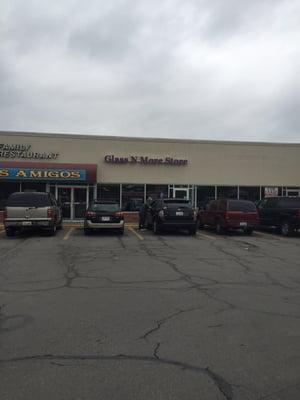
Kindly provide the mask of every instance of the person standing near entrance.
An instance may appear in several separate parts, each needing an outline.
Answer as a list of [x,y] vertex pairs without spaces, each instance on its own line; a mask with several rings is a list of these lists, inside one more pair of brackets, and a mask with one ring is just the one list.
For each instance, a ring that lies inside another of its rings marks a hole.
[[139,210],[139,230],[144,229],[145,227],[146,214],[147,210],[147,205],[144,203],[143,203]]
[[151,205],[152,201],[153,201],[151,197],[148,197],[147,202],[142,205],[139,211],[139,229],[145,229],[145,225],[147,212],[148,209]]

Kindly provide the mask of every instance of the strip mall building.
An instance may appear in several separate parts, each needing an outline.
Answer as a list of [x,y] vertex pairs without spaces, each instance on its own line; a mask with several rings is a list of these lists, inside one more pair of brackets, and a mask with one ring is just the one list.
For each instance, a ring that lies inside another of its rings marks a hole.
[[94,198],[118,201],[124,211],[135,211],[146,198],[169,197],[190,199],[193,204],[199,206],[209,199],[224,197],[257,200],[270,195],[291,196],[300,196],[300,144],[210,141],[166,139],[155,139],[63,134],[50,134],[1,131],[0,136],[0,210],[4,208],[7,197],[14,191],[50,191],[62,202],[64,219],[81,219],[89,202]]

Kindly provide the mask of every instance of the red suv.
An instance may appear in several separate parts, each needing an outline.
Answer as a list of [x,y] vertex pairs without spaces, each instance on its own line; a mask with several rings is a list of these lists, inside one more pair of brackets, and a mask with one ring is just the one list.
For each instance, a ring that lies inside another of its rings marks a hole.
[[234,229],[242,230],[247,234],[252,234],[253,230],[259,225],[259,219],[257,210],[255,204],[251,201],[232,199],[221,199],[217,200],[213,200],[207,205],[205,210],[200,210],[198,216],[199,228],[202,228],[206,225],[213,227],[219,235],[220,234],[227,230]]

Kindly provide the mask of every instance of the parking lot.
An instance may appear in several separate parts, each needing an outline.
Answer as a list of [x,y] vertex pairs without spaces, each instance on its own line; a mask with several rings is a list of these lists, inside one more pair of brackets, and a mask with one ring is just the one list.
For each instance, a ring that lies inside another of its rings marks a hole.
[[54,399],[165,400],[217,400],[221,399],[254,400],[297,400],[300,395],[300,236],[287,238],[268,232],[255,232],[251,237],[241,234],[217,235],[211,231],[199,231],[194,237],[181,232],[156,235],[148,231],[139,231],[134,227],[127,227],[123,236],[112,233],[100,233],[85,237],[81,228],[66,227],[51,238],[37,233],[7,238],[0,227],[0,400]]

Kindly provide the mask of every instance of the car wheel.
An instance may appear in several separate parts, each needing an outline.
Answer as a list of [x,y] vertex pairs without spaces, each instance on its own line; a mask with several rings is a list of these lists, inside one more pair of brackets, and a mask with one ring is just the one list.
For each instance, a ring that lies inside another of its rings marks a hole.
[[198,220],[198,227],[199,231],[200,229],[204,229],[204,225],[200,218]]
[[284,236],[291,236],[293,233],[293,228],[292,230],[291,226],[288,221],[283,221],[281,224],[281,234]]
[[49,236],[54,236],[56,233],[57,228],[56,225],[54,225],[48,229],[47,232]]
[[7,237],[11,237],[15,235],[15,230],[12,228],[7,228],[6,231],[6,235]]
[[196,227],[189,228],[188,233],[189,231],[189,235],[195,235],[197,231],[197,227],[195,226]]
[[216,233],[220,235],[221,234],[223,234],[224,230],[219,220],[218,222],[217,220],[215,228]]
[[154,234],[159,234],[161,229],[160,230],[160,226],[157,220],[154,220],[153,226],[153,230]]

